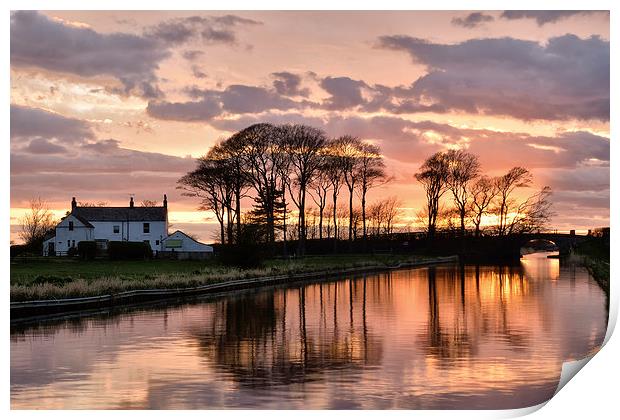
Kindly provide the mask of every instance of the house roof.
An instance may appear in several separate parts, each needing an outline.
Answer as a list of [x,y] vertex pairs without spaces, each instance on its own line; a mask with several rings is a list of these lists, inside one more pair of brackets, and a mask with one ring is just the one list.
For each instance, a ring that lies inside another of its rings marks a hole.
[[72,213],[73,216],[83,224],[87,227],[92,228],[94,228],[94,226],[87,220],[82,216],[78,214],[74,214]]
[[75,207],[70,213],[81,221],[85,221],[89,224],[94,221],[156,221],[166,221],[167,217],[167,207]]
[[163,241],[165,241],[169,239],[173,236],[178,233],[182,235],[192,241],[199,244],[209,246],[210,248],[210,245],[204,243],[196,240],[180,230],[176,230],[176,231],[164,238]]

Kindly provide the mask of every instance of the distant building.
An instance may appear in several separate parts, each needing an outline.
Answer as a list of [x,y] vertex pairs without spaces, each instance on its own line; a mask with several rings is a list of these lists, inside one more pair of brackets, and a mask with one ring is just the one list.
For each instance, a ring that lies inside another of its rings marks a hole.
[[90,207],[78,206],[74,196],[71,203],[71,212],[55,227],[55,236],[47,238],[43,244],[43,255],[67,255],[70,248],[77,248],[79,241],[96,241],[99,248],[107,249],[107,241],[137,241],[148,242],[154,252],[162,250],[162,240],[168,236],[167,198],[164,194],[163,206],[151,207],[135,207],[132,196],[128,207]]
[[173,257],[179,259],[204,259],[213,255],[213,247],[210,246],[197,241],[181,231],[177,230],[177,231],[163,239],[162,244],[162,254],[167,257]]

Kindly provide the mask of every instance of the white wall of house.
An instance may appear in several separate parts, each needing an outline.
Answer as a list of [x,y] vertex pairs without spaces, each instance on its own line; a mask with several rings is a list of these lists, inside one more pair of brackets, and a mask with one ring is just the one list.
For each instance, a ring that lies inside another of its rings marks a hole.
[[134,208],[133,196],[127,208],[123,207],[90,208],[78,206],[74,196],[71,202],[71,213],[62,220],[55,228],[55,238],[46,240],[44,246],[43,255],[49,254],[51,240],[53,243],[55,252],[60,255],[64,255],[73,247],[77,247],[80,241],[99,241],[103,242],[116,241],[148,242],[154,253],[163,250],[163,241],[168,235],[167,204],[166,194],[164,194],[163,206],[155,208]]
[[50,244],[50,243],[54,244],[52,246],[54,250],[54,254],[56,251],[55,249],[56,245],[56,238],[55,236],[53,237],[48,239],[43,242],[43,256],[49,256]]
[[[94,240],[123,241],[137,241],[141,242],[149,240],[152,251],[161,250],[161,241],[168,235],[168,225],[167,221],[130,222],[124,221],[107,221],[103,222],[97,221],[89,221],[94,227]],[[145,232],[144,223],[148,223],[148,232]]]
[[[168,225],[167,221],[131,222],[122,221],[116,222],[107,221],[103,222],[89,221],[93,227],[87,227],[76,217],[69,215],[57,225],[55,238],[53,238],[55,251],[61,254],[66,254],[71,247],[77,247],[80,241],[106,240],[109,241],[149,241],[152,251],[157,251],[162,250],[162,240],[167,237]],[[49,246],[46,242],[43,255],[47,255]],[[148,223],[148,232],[145,231],[144,223]]]
[[87,241],[94,240],[93,232],[94,228],[85,226],[80,220],[73,216],[69,215],[57,225],[56,229],[55,244],[55,252],[66,253],[72,247],[77,247],[77,244],[81,241]]

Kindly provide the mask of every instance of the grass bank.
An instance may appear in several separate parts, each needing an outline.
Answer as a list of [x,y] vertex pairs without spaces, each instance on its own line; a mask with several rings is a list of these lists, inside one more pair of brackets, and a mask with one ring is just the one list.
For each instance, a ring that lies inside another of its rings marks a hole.
[[16,261],[11,263],[11,302],[16,302],[96,296],[143,289],[169,289],[193,287],[240,279],[316,272],[320,271],[381,266],[389,267],[401,263],[410,263],[423,262],[429,258],[409,255],[343,255],[339,256],[309,257],[296,260],[268,260],[261,269],[240,269],[222,266],[215,261],[176,261],[164,260],[142,261],[108,261],[104,260],[84,261],[62,258],[40,259],[33,261]]
[[610,244],[608,236],[607,238],[594,238],[578,245],[573,251],[574,256],[586,267],[592,276],[603,289],[609,297],[610,285]]

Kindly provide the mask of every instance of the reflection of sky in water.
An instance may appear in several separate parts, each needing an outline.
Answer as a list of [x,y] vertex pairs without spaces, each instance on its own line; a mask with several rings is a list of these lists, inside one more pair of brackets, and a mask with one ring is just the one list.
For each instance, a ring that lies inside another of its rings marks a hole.
[[542,252],[540,253],[530,254],[526,256],[521,260],[521,264],[524,270],[526,276],[540,280],[550,280],[555,281],[560,278],[560,261],[556,258],[547,258],[547,256],[553,256],[558,254],[558,252]]
[[521,267],[451,266],[397,271],[348,280],[249,293],[172,308],[133,312],[129,314],[42,325],[11,334],[11,408],[345,408],[515,408],[536,404],[549,398],[556,388],[563,360],[580,358],[598,348],[606,330],[605,296],[583,268],[560,266],[559,261],[532,254],[523,259]]

